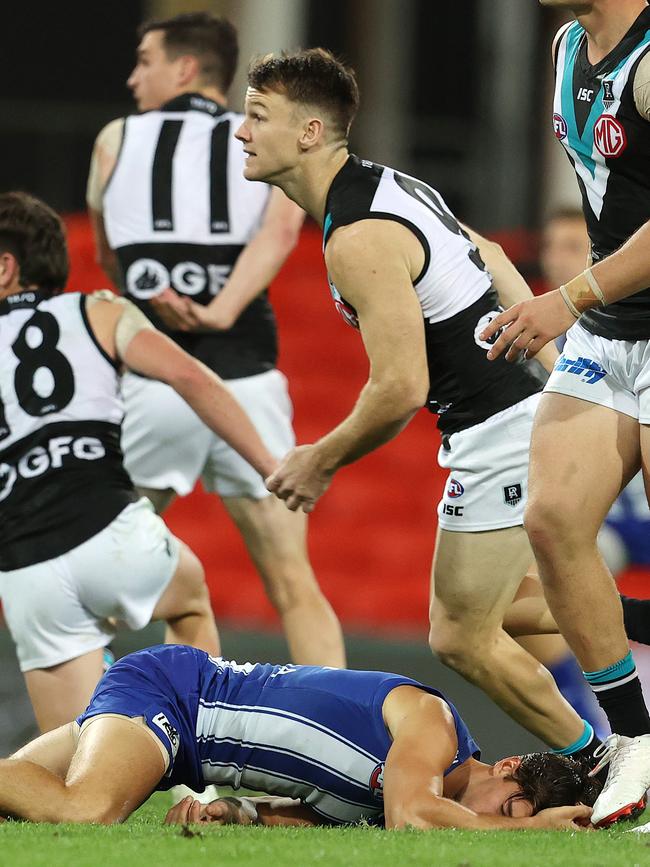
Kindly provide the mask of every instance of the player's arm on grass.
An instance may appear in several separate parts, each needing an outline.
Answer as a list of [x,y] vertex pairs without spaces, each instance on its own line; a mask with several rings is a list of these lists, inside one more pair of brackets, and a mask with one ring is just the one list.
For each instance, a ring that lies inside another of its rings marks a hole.
[[243,311],[262,291],[268,287],[297,243],[305,216],[305,212],[293,202],[278,188],[273,188],[259,229],[240,254],[224,286],[214,299],[207,305],[198,304],[188,297],[181,297],[171,289],[152,299],[152,304],[157,313],[169,327],[179,330],[227,330],[233,326]]
[[[536,298],[516,304],[494,319],[481,334],[482,339],[487,340],[504,327],[503,332],[488,353],[488,358],[493,359],[505,352],[508,361],[515,361],[521,351],[526,350],[528,358],[534,356],[547,343],[567,330],[583,312],[592,308],[619,301],[636,293],[650,285],[650,220],[633,234],[621,248],[570,281],[564,286]],[[592,283],[592,277],[596,282],[597,292]]]
[[[501,245],[484,237],[470,227],[462,226],[478,249],[481,257],[492,277],[494,287],[498,295],[501,304],[505,309],[534,297],[526,281],[505,253]],[[555,344],[549,343],[537,353],[538,360],[549,373],[553,370],[558,354]]]
[[411,827],[420,829],[447,828],[451,827],[478,830],[504,830],[552,828],[577,828],[573,819],[587,819],[591,812],[590,808],[579,806],[558,808],[542,811],[535,816],[524,818],[515,818],[505,815],[480,814],[443,795],[444,772],[453,762],[458,746],[453,716],[444,701],[415,687],[403,686],[392,691],[384,702],[384,720],[394,740],[385,763],[384,784],[385,822],[387,830]]
[[401,431],[426,401],[429,385],[423,316],[413,281],[422,268],[423,252],[420,243],[408,229],[393,221],[370,220],[357,222],[337,230],[326,248],[326,263],[331,277],[341,294],[356,309],[361,334],[370,364],[369,377],[351,413],[335,428],[312,445],[301,446],[290,452],[280,467],[267,482],[267,486],[293,510],[311,511],[317,499],[327,488],[335,471],[389,441]]
[[98,340],[109,356],[120,360],[130,369],[147,377],[167,383],[185,400],[206,425],[240,454],[266,479],[278,463],[264,445],[248,416],[222,380],[204,365],[189,355],[170,339],[154,328],[144,315],[130,301],[112,296],[112,300],[97,300],[89,306],[88,318]]
[[326,824],[324,820],[310,808],[298,800],[286,797],[263,796],[259,797],[224,797],[205,804],[188,796],[169,810],[165,820],[165,824],[211,823],[220,826],[230,824],[276,826],[310,826]]
[[88,211],[95,242],[96,261],[116,287],[120,287],[121,275],[119,264],[116,255],[109,245],[104,224],[102,203],[104,190],[115,166],[124,130],[124,119],[120,118],[111,122],[101,130],[95,142],[92,153],[86,193]]

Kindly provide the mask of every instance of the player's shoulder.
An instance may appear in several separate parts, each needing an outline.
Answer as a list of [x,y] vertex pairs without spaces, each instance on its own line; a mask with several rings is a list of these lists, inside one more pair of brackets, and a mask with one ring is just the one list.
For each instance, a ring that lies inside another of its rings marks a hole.
[[325,249],[325,260],[329,270],[348,270],[359,264],[370,262],[380,265],[381,262],[392,256],[401,245],[400,236],[407,231],[399,222],[389,219],[380,219],[368,217],[340,226],[333,232]]
[[110,149],[115,142],[119,147],[119,143],[123,135],[126,117],[120,117],[112,120],[103,127],[98,134],[95,141],[96,146],[106,149]]

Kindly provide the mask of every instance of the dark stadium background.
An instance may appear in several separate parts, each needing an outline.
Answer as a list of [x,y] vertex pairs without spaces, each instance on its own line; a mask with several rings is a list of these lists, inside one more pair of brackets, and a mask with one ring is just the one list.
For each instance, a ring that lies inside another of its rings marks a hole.
[[[345,58],[358,70],[363,104],[352,138],[352,148],[365,157],[394,165],[435,185],[462,220],[499,239],[535,287],[540,288],[536,265],[536,228],[550,207],[577,201],[576,185],[555,147],[549,120],[550,40],[561,19],[529,0],[238,0],[211,3],[129,0],[107,3],[62,0],[56,4],[13,4],[3,11],[3,85],[0,95],[2,142],[0,189],[27,189],[67,215],[73,269],[69,288],[86,292],[108,284],[96,265],[85,215],[85,185],[93,140],[104,123],[133,109],[125,83],[133,63],[139,21],[200,8],[232,16],[255,53],[280,47],[324,45]],[[312,517],[311,550],[318,576],[349,634],[350,665],[400,670],[441,687],[457,701],[490,758],[507,746],[514,753],[533,748],[537,743],[467,684],[432,660],[426,645],[428,578],[436,522],[434,509],[445,479],[436,466],[437,437],[434,419],[423,412],[396,441],[340,474]],[[308,442],[340,420],[350,408],[366,374],[366,361],[356,334],[342,324],[329,301],[316,227],[307,225],[301,243],[271,289],[280,324],[281,368],[287,373],[295,405],[298,440]],[[239,539],[216,500],[198,492],[173,506],[167,517],[174,530],[196,550],[207,568],[217,620],[224,625],[224,652],[234,657],[281,659],[286,653],[274,616]],[[0,629],[0,755],[22,740],[32,724],[8,634]],[[118,642],[118,651],[158,641],[162,632],[154,628]],[[231,100],[239,108],[243,80],[240,75]],[[292,38],[274,45],[268,33],[281,40],[282,25]]]

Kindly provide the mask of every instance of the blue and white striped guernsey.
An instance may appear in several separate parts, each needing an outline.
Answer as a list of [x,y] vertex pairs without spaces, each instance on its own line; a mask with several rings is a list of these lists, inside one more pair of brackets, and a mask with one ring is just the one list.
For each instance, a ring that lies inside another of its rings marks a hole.
[[[189,647],[163,645],[132,654],[113,664],[98,686],[87,710],[78,718],[78,722],[104,712],[143,717],[169,750],[170,769],[157,788],[166,789],[181,782],[199,791],[209,783],[253,790],[300,799],[328,821],[336,823],[380,820],[383,813],[382,790],[384,762],[392,742],[382,719],[382,704],[390,691],[400,685],[412,685],[444,698],[441,693],[408,678],[384,672],[354,671],[305,666],[233,663]],[[480,751],[453,705],[448,702],[455,721],[459,750],[447,773],[472,756],[478,757]]]

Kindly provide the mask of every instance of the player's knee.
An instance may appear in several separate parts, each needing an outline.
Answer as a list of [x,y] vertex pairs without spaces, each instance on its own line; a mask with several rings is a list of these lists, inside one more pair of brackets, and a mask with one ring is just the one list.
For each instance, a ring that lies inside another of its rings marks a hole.
[[321,597],[321,592],[310,569],[306,569],[302,563],[275,564],[284,566],[266,575],[265,585],[268,597],[274,607],[280,615],[286,614],[299,607],[317,605]]
[[481,654],[477,651],[476,642],[468,639],[468,629],[459,621],[445,621],[439,618],[433,618],[429,634],[429,645],[433,653],[443,664],[452,669],[468,676],[476,669],[480,662]]
[[527,505],[524,517],[524,523],[527,534],[536,555],[542,557],[549,556],[562,547],[585,535],[586,531],[586,525],[579,513],[574,514],[569,506],[555,497],[530,499]]

